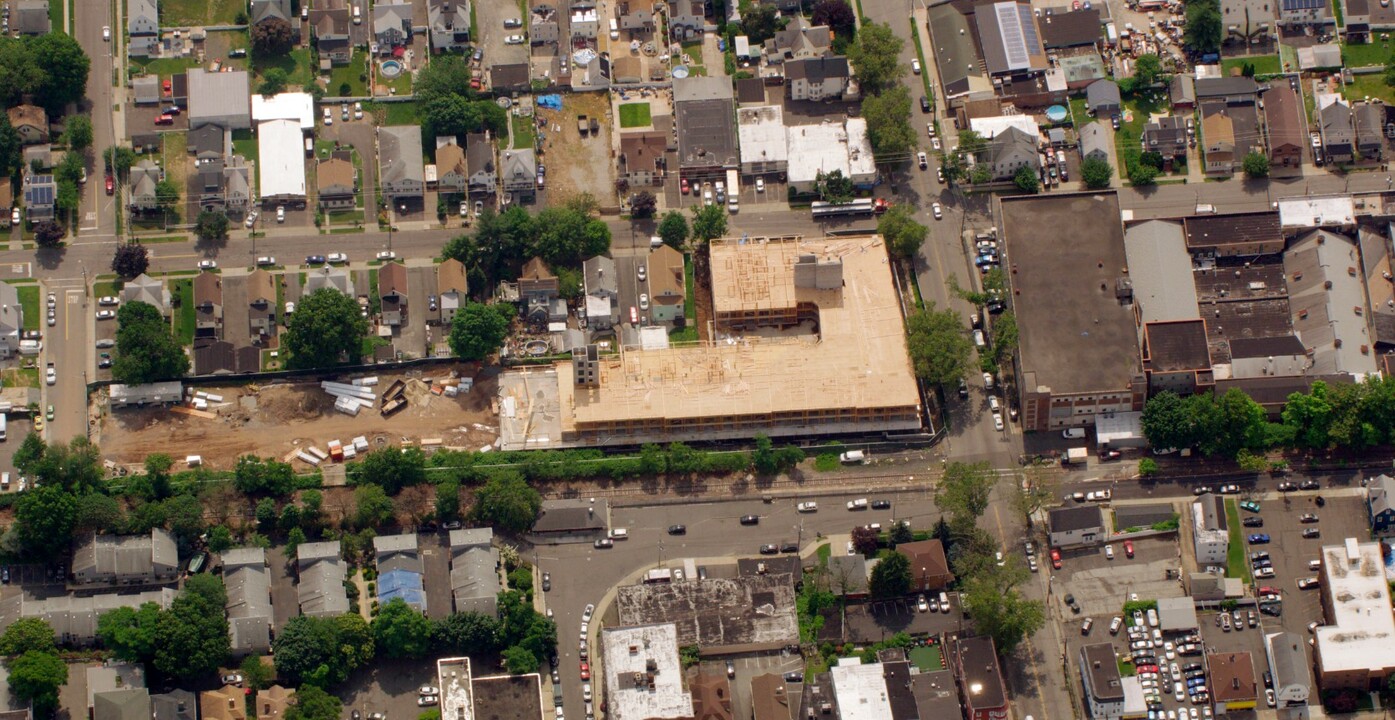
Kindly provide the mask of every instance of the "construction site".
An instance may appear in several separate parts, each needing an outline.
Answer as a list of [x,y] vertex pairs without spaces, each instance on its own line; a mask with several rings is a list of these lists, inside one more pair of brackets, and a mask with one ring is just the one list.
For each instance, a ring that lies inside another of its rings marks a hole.
[[[176,383],[128,387],[116,385],[92,396],[91,413],[94,418],[92,438],[103,450],[104,458],[117,465],[138,465],[149,453],[162,452],[180,461],[220,470],[231,469],[240,455],[253,454],[290,462],[300,471],[319,467],[327,471],[337,463],[385,443],[474,450],[492,448],[497,440],[496,375],[480,373],[478,364],[461,363],[457,365],[435,365],[392,373],[360,373],[330,382],[292,381],[186,386]],[[140,394],[164,389],[158,398]]]
[[611,353],[592,347],[574,352],[573,359],[547,368],[506,373],[499,382],[501,445],[504,449],[587,446],[748,438],[759,432],[772,436],[837,434],[919,430],[922,406],[907,349],[903,316],[884,243],[877,235],[813,240],[796,237],[713,240],[710,247],[715,340],[694,345],[648,349],[626,345]]

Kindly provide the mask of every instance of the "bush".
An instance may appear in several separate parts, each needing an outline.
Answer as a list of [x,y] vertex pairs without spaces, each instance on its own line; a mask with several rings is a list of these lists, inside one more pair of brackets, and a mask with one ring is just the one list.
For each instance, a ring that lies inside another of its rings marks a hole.
[[1171,520],[1156,523],[1150,526],[1153,531],[1176,531],[1179,527],[1179,518],[1175,515]]
[[1138,468],[1139,474],[1144,477],[1148,477],[1157,473],[1159,468],[1155,460],[1151,458],[1143,458],[1139,463]]

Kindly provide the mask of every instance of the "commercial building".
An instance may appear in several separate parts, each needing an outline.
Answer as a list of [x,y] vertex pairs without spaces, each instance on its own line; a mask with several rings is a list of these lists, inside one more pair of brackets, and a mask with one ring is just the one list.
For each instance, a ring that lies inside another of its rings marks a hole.
[[258,177],[260,200],[264,207],[287,205],[303,210],[307,199],[307,189],[304,150],[305,137],[298,120],[280,119],[262,122],[258,126]]
[[1110,643],[1097,643],[1080,647],[1080,673],[1084,691],[1083,695],[1091,717],[1097,720],[1115,720],[1123,716],[1125,696],[1117,661],[1113,647]]
[[178,570],[178,555],[173,537],[164,529],[156,528],[143,535],[90,535],[80,541],[74,551],[72,565],[72,579],[75,584],[96,584],[101,583],[133,585],[168,582],[176,578]]
[[[755,432],[778,435],[915,430],[921,426],[919,396],[908,355],[899,303],[890,273],[885,246],[880,237],[861,236],[809,241],[797,237],[714,240],[710,245],[713,306],[717,328],[741,341],[646,350],[622,346],[620,354],[556,364],[562,440],[573,445],[746,437]],[[593,294],[589,260],[586,273],[588,296]],[[742,335],[745,330],[762,329],[761,334]]]
[[929,720],[935,718],[961,718],[963,711],[952,670],[945,669],[919,673],[911,676],[911,688],[920,717]]
[[607,704],[607,717],[616,720],[683,720],[694,717],[693,697],[684,688],[678,653],[679,635],[673,624],[652,624],[630,627],[605,628],[601,633],[605,696]]
[[1190,596],[1158,598],[1157,603],[1157,610],[1159,617],[1159,627],[1164,633],[1187,632],[1196,631],[1199,627],[1199,623],[1194,600]]
[[826,175],[836,171],[860,188],[871,188],[877,181],[877,169],[868,137],[866,120],[862,118],[847,118],[841,123],[822,123],[814,125],[798,125],[787,128],[787,172],[789,185],[800,192],[814,192],[819,174]]
[[[191,130],[210,124],[233,130],[252,128],[251,115],[249,75],[247,71],[237,70],[226,72],[210,73],[201,68],[194,68],[187,71],[188,95],[188,107],[187,116]],[[303,148],[298,146],[295,154],[297,158],[303,156]],[[267,157],[265,152],[260,152],[260,158]]]
[[1367,316],[1366,288],[1362,276],[1350,270],[1361,266],[1358,248],[1350,237],[1319,228],[1302,236],[1284,252],[1283,260],[1293,327],[1312,360],[1309,375],[1349,374],[1359,377],[1376,373],[1377,368]]
[[1210,675],[1210,687],[1216,712],[1220,714],[1255,709],[1260,692],[1255,673],[1251,654],[1247,651],[1239,652],[1214,652],[1208,655],[1206,664]]
[[346,568],[341,556],[340,543],[333,541],[300,544],[297,548],[296,557],[299,580],[297,586],[300,614],[319,617],[334,616],[348,612],[350,606],[345,588]]
[[617,589],[616,601],[620,626],[663,625],[674,629],[680,646],[699,645],[706,651],[735,647],[747,650],[777,650],[799,640],[792,575],[773,571],[767,574],[732,578],[709,577],[701,582],[656,583],[622,586]]
[[1134,310],[1127,301],[1131,295],[1117,195],[1107,192],[1002,199],[1003,239],[1018,271],[1010,276],[1019,326],[1020,386],[1023,429],[1037,432],[1092,425],[1097,414],[1142,410],[1147,382],[1142,370]]
[[679,168],[682,176],[691,179],[715,178],[725,169],[736,169],[739,165],[735,113],[735,100],[730,78],[691,76],[673,81],[673,104],[679,147]]
[[1301,634],[1289,632],[1271,633],[1265,637],[1265,650],[1269,671],[1273,680],[1273,687],[1278,707],[1307,704],[1311,693],[1311,679],[1310,666],[1305,649],[1306,644],[1305,639]]
[[501,589],[499,577],[499,551],[492,546],[493,532],[490,528],[454,529],[449,534],[451,556],[450,575],[455,612],[475,612],[491,616],[497,614],[497,596]]
[[967,720],[1007,720],[1009,711],[1007,696],[993,641],[987,637],[968,637],[953,641],[951,646],[952,662],[957,671],[961,694],[965,704],[965,716]]
[[1315,661],[1318,683],[1325,690],[1348,687],[1360,690],[1374,690],[1380,688],[1395,669],[1395,623],[1380,542],[1361,543],[1355,538],[1347,538],[1342,545],[1323,546],[1321,554],[1321,599],[1327,624],[1315,629]]
[[576,542],[589,542],[605,533],[609,520],[608,502],[605,498],[549,499],[542,502],[539,513],[530,532],[530,540],[541,543]]
[[442,716],[460,720],[537,720],[543,716],[541,678],[537,673],[482,677],[474,677],[469,657],[440,658],[436,664],[437,686],[440,690],[440,709]]
[[967,16],[962,12],[960,6],[952,3],[939,3],[928,8],[928,22],[935,59],[934,66],[939,74],[944,100],[952,105],[971,100],[990,98],[994,97],[994,84],[983,69],[983,64],[974,39],[973,30]]
[[1226,565],[1228,556],[1229,532],[1224,497],[1216,494],[1204,494],[1192,503],[1192,530],[1196,559],[1199,565]]
[[887,684],[881,663],[863,664],[859,657],[839,658],[838,664],[829,670],[834,694],[837,699],[841,720],[881,720],[892,717]]
[[1049,514],[1049,541],[1053,547],[1065,547],[1097,545],[1107,534],[1102,511],[1096,504],[1052,509]]
[[273,120],[295,120],[303,132],[314,131],[316,118],[313,97],[307,92],[284,92],[270,97],[254,93],[251,98],[252,121],[258,124]]
[[737,122],[740,150],[741,171],[743,175],[753,176],[785,172],[788,167],[788,146],[787,129],[784,123],[782,105],[761,105],[738,108],[737,113]]
[[975,17],[979,39],[990,76],[1018,76],[1044,72],[1049,66],[1030,3],[1007,0],[983,5],[976,8]]
[[236,655],[269,652],[271,645],[272,608],[270,592],[270,583],[265,550],[261,548],[239,548],[222,553],[221,557],[227,594],[227,608],[231,651]]

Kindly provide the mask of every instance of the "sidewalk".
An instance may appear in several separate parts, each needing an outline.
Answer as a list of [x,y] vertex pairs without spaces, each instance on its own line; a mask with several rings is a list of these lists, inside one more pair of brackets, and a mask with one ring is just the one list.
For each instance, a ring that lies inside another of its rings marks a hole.
[[[911,18],[915,32],[919,39],[919,48],[925,52],[921,58],[922,71],[929,80],[933,91],[932,99],[933,105],[932,118],[939,121],[939,134],[943,147],[947,150],[958,146],[957,129],[952,121],[943,113],[948,104],[943,96],[943,88],[937,88],[938,69],[928,29],[928,12],[924,6],[917,6],[912,8]],[[916,48],[913,39],[910,46],[913,52]]]

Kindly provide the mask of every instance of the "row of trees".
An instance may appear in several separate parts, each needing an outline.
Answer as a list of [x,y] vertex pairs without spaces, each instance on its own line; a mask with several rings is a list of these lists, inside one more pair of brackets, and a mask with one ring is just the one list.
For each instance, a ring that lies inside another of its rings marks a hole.
[[857,68],[863,94],[861,109],[868,126],[868,138],[875,156],[881,161],[899,162],[907,159],[917,146],[919,134],[911,127],[911,94],[902,81],[908,69],[898,62],[905,42],[894,33],[889,25],[867,22],[858,29],[855,40],[847,49],[848,60]]
[[190,361],[181,344],[173,335],[169,322],[155,306],[139,301],[123,303],[117,312],[116,352],[112,368],[113,379],[121,383],[141,384],[175,379],[186,375],[190,368]]
[[217,575],[199,574],[188,577],[183,589],[166,611],[154,603],[146,603],[138,608],[121,607],[104,613],[98,620],[97,636],[103,646],[119,659],[147,664],[165,676],[186,681],[214,673],[226,662],[230,651],[229,628],[225,610],[227,595],[222,579]]
[[536,256],[548,263],[561,279],[563,271],[578,269],[584,259],[605,253],[610,249],[611,236],[608,226],[594,215],[598,205],[592,196],[583,194],[560,206],[546,208],[535,216],[516,204],[498,215],[487,209],[476,222],[474,231],[452,238],[443,249],[443,256],[461,261],[465,265],[470,286],[481,291],[495,287],[498,282],[517,279],[525,261]]
[[6,657],[9,690],[22,702],[31,703],[34,717],[49,717],[58,709],[59,689],[68,681],[68,668],[56,649],[54,631],[48,623],[38,618],[23,618],[14,621],[0,638],[0,654]]
[[90,70],[90,60],[77,41],[70,35],[59,31],[39,36],[0,37],[0,66],[7,71],[0,74],[0,99],[6,107],[13,107],[30,98],[54,116],[62,114],[67,106],[82,99]]

